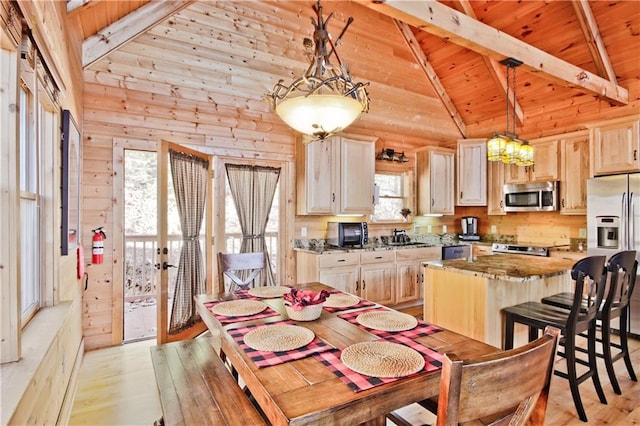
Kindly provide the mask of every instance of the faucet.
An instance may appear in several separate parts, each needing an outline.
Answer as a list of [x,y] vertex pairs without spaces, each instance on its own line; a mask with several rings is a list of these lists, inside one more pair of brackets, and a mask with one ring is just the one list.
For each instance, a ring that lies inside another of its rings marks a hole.
[[393,242],[396,243],[405,243],[409,242],[409,237],[406,235],[406,231],[403,229],[394,229],[393,232]]

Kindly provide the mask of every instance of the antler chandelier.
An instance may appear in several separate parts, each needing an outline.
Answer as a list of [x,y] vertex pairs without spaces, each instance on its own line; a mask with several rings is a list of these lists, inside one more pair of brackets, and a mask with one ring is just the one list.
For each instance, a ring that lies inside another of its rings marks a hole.
[[[522,62],[513,58],[507,58],[499,62],[507,67],[507,100],[506,104],[507,116],[507,128],[505,132],[501,134],[495,133],[487,142],[487,153],[489,161],[501,161],[506,164],[515,164],[521,166],[526,166],[533,165],[533,147],[529,145],[528,141],[520,139],[516,131],[516,67],[520,66]],[[510,111],[509,96],[510,89],[513,94],[512,104],[513,110]],[[512,120],[512,127],[511,127],[510,112]]]
[[[317,20],[311,17],[311,21],[315,28],[312,40],[305,38],[303,43],[312,62],[304,75],[285,87],[281,79],[269,95],[276,113],[284,122],[295,130],[310,137],[314,140],[322,140],[345,129],[355,121],[362,112],[367,112],[369,108],[369,98],[365,86],[370,83],[354,83],[349,72],[349,68],[339,57],[336,48],[347,29],[354,20],[351,16],[334,44],[327,30],[327,24],[333,15],[333,12],[324,21],[322,17],[322,7],[319,0],[313,8],[316,13]],[[330,61],[331,55],[335,55],[336,65]]]

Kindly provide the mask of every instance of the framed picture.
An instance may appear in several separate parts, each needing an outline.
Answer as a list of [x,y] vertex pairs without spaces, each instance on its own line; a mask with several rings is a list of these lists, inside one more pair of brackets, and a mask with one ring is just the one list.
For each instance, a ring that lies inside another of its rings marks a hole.
[[61,252],[63,256],[68,254],[77,247],[79,239],[80,219],[80,161],[81,139],[80,132],[76,123],[68,110],[63,110],[62,115],[62,148],[61,193],[62,197]]

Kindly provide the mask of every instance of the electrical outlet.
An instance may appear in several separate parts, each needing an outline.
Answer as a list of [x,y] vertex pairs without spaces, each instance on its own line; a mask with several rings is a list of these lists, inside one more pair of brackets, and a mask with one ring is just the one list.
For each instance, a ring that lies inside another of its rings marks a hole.
[[430,234],[432,233],[432,225],[428,225],[427,228],[427,233]]
[[447,225],[443,225],[442,228],[443,235],[444,234],[446,234],[448,230],[448,229]]
[[497,226],[495,225],[491,225],[491,234],[497,234]]
[[301,236],[303,237],[307,237],[307,227],[301,227]]
[[586,228],[580,228],[579,231],[579,237],[582,238],[587,238],[587,232]]

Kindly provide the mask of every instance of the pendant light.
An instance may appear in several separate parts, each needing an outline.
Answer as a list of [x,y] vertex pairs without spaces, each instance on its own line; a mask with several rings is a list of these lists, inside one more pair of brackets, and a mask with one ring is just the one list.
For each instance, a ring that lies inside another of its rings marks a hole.
[[[365,87],[369,83],[354,83],[351,78],[348,67],[339,57],[336,47],[349,26],[354,20],[350,17],[338,38],[333,42],[327,30],[327,25],[333,13],[323,20],[321,4],[319,0],[313,8],[316,13],[316,19],[310,18],[315,27],[313,41],[307,38],[304,39],[304,45],[308,50],[307,54],[311,56],[311,63],[304,75],[287,86],[280,80],[269,95],[276,113],[288,125],[302,134],[310,136],[310,140],[322,140],[345,129],[355,121],[362,112],[367,112],[369,107],[369,98]],[[330,59],[333,54],[337,63],[332,63]],[[313,44],[313,52],[309,51]]]
[[[521,166],[526,166],[533,165],[533,158],[534,156],[533,147],[525,140],[520,139],[517,133],[516,128],[516,68],[523,63],[515,58],[507,58],[499,62],[507,67],[507,95],[506,97],[507,127],[505,132],[501,134],[495,133],[487,142],[487,157],[489,161],[501,161],[506,164],[515,164]],[[512,104],[513,109],[511,109],[509,99],[510,91],[513,93]]]

